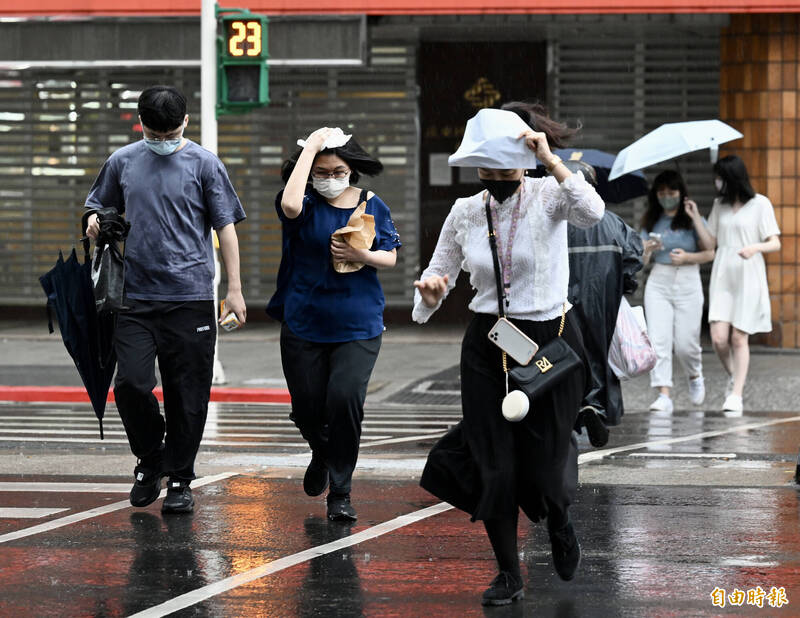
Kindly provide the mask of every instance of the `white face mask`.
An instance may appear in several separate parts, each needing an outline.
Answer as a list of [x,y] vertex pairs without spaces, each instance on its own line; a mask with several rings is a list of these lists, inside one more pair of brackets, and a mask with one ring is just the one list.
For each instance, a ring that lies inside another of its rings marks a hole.
[[717,190],[720,194],[723,190],[724,185],[724,181],[722,179],[718,178],[713,182],[715,182],[715,186]]
[[349,173],[347,176],[341,179],[332,178],[318,179],[312,177],[312,187],[323,196],[330,199],[333,199],[337,197],[347,189],[349,185]]

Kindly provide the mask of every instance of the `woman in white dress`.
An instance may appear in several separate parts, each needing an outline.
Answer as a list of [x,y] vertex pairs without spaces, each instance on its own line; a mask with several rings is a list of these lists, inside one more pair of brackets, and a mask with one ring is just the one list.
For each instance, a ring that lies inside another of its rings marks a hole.
[[765,264],[763,253],[780,251],[779,229],[772,205],[766,196],[754,192],[746,168],[739,156],[731,155],[721,159],[714,165],[715,183],[718,193],[708,220],[708,239],[716,249],[709,287],[709,311],[708,316],[713,346],[725,369],[730,376],[723,408],[730,415],[740,415],[743,409],[742,396],[749,364],[749,334],[772,331],[771,311]]

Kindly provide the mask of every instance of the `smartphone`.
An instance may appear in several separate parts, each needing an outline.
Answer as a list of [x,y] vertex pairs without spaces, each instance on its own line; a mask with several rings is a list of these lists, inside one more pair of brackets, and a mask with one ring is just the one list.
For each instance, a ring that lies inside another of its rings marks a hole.
[[[229,331],[235,330],[241,326],[241,323],[236,316],[235,313],[231,312],[220,323],[220,325],[224,330]],[[225,312],[225,300],[221,300],[220,315]]]
[[488,337],[491,341],[510,356],[521,365],[527,365],[538,351],[539,346],[532,340],[508,320],[501,316],[489,332]]
[[650,239],[655,240],[660,242],[662,240],[662,236],[660,233],[650,232],[649,235]]

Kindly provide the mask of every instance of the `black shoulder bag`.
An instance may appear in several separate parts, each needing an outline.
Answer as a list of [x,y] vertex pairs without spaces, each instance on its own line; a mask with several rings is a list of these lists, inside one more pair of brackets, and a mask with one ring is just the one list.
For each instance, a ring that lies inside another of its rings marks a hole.
[[[118,212],[115,208],[89,209],[83,214],[81,225],[85,231],[88,218],[93,214],[97,215],[100,230],[96,242],[96,249],[92,263],[91,276],[97,313],[118,312],[125,309],[124,300],[124,259],[120,246],[127,236],[131,225]],[[87,257],[89,253],[89,237],[82,237],[84,251]]]
[[[562,309],[562,315],[557,337],[541,347],[527,365],[520,365],[508,371],[505,351],[503,354],[503,369],[519,388],[532,400],[548,392],[570,374],[582,366],[582,361],[575,351],[561,337],[565,325],[566,303]],[[489,197],[487,194],[485,206],[497,288],[499,317],[505,317],[504,304],[505,297],[497,250],[496,238],[491,215]]]

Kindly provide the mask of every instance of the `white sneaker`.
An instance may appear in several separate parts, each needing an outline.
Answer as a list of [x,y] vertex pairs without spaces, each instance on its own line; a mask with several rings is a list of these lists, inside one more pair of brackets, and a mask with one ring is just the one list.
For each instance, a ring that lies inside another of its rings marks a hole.
[[701,405],[704,401],[706,393],[704,383],[704,378],[702,375],[689,379],[689,395],[691,403],[696,406]]
[[727,398],[732,394],[733,390],[734,383],[734,379],[733,375],[730,375],[725,390],[725,397]]
[[649,410],[653,411],[672,412],[673,410],[673,404],[672,399],[668,396],[664,394],[659,394],[658,398],[650,405]]
[[740,416],[743,411],[743,402],[742,397],[734,394],[729,394],[726,398],[722,407],[722,410],[727,413],[726,416]]

